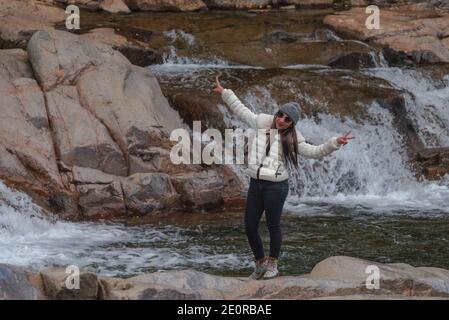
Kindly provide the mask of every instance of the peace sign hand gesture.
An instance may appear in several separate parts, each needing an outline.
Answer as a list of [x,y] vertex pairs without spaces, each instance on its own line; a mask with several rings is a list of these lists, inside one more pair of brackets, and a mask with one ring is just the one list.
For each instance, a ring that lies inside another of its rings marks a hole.
[[350,139],[354,139],[355,137],[348,136],[351,134],[351,130],[349,131],[345,134],[344,135],[337,138],[337,142],[342,145],[346,145]]
[[216,86],[213,90],[213,91],[218,93],[221,94],[224,89],[221,85],[218,79],[218,76],[216,76]]

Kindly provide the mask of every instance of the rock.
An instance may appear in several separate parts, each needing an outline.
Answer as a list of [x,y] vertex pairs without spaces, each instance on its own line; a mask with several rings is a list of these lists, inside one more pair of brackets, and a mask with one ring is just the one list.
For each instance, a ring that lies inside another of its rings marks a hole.
[[449,24],[449,14],[440,15],[433,10],[426,7],[424,3],[415,5],[408,5],[391,8],[386,8],[382,10],[381,21],[382,28],[370,30],[365,25],[365,21],[367,17],[364,8],[353,8],[347,11],[337,12],[332,15],[326,16],[324,23],[339,32],[349,37],[354,37],[359,40],[366,41],[370,41],[374,44],[389,48],[399,55],[403,55],[402,59],[404,63],[412,63],[423,64],[434,63],[449,63],[449,50],[448,43],[443,40]]
[[276,68],[300,64],[306,64],[327,65],[337,57],[355,52],[363,54],[369,53],[374,49],[357,41],[301,41],[289,42],[283,41],[271,43],[264,43],[262,36],[261,41],[249,43],[245,45],[237,46],[239,45],[231,46],[227,43],[223,44],[219,43],[214,46],[217,56],[223,56],[235,63],[246,65],[259,66],[266,68]]
[[[430,267],[415,267],[402,263],[385,264],[351,257],[333,256],[318,263],[309,274],[297,276],[281,276],[272,280],[260,281],[251,280],[247,277],[217,276],[189,269],[176,271],[166,271],[144,274],[124,279],[99,276],[93,273],[80,270],[80,289],[68,289],[66,282],[73,285],[67,277],[74,274],[61,268],[49,268],[40,271],[40,278],[35,274],[14,266],[0,265],[0,294],[7,297],[16,297],[24,299],[109,299],[142,300],[169,299],[173,300],[204,299],[210,300],[217,299],[247,300],[252,299],[336,299],[340,300],[379,299],[449,299],[449,270]],[[379,288],[368,288],[366,284],[377,284],[367,277],[374,275],[373,270],[379,270]],[[375,269],[366,270],[368,266]]]
[[83,218],[87,219],[110,218],[118,217],[126,215],[125,197],[124,196],[121,182],[121,178],[113,175],[107,174],[101,171],[93,169],[74,166],[72,170],[73,177],[72,181],[76,186],[79,196],[78,202]]
[[423,174],[426,179],[431,180],[438,180],[446,174],[449,174],[449,148],[448,147],[444,148],[431,148],[423,149],[418,152],[415,157],[416,162],[415,163],[418,167],[420,172]]
[[271,4],[272,0],[203,0],[209,9],[250,9],[265,8]]
[[79,193],[79,201],[78,201],[81,212],[83,218],[87,219],[110,218],[123,216],[126,212],[123,194],[120,181],[114,181],[108,184],[87,184],[76,186]]
[[[214,276],[193,270],[173,271],[161,272],[142,275],[130,278],[125,281],[118,281],[114,279],[106,279],[113,295],[120,299],[142,299],[146,298],[157,299],[271,299],[314,299],[335,297],[339,299],[386,299],[390,298],[411,299],[419,299],[437,297],[447,298],[449,294],[447,289],[449,271],[436,268],[415,268],[406,264],[384,264],[348,257],[331,257],[316,265],[310,274],[299,276],[282,276],[273,280],[261,281],[256,281],[243,277],[228,277]],[[377,265],[380,270],[380,289],[367,289],[366,280],[369,275],[365,271],[367,265]]]
[[100,42],[110,46],[118,48],[124,46],[128,44],[127,38],[122,35],[116,34],[113,28],[96,28],[90,30],[86,33],[80,35],[81,38],[86,38],[91,40]]
[[133,10],[144,11],[194,11],[206,8],[206,6],[203,1],[199,0],[166,0],[162,1],[156,0],[124,0],[128,7]]
[[92,11],[95,11],[100,10],[100,5],[103,0],[53,0],[53,3],[58,4],[62,4],[66,7],[69,5],[75,5],[79,7],[80,9],[84,9]]
[[222,177],[215,171],[209,170],[199,172],[185,173],[173,176],[171,179],[178,193],[181,194],[183,203],[185,207],[191,207],[191,208],[208,210],[215,209],[222,207],[223,202],[222,191],[224,187],[223,177]]
[[338,56],[334,58],[329,62],[329,66],[336,68],[348,69],[371,68],[377,66],[376,62],[373,57],[373,55],[367,52],[351,52],[351,53]]
[[294,4],[300,8],[321,9],[328,8],[332,7],[334,0],[287,0],[286,2],[290,4]]
[[0,48],[21,48],[25,49],[28,40],[36,30],[52,30],[54,24],[64,20],[67,16],[63,10],[59,8],[50,6],[34,0],[0,0],[0,15],[2,23],[0,25]]
[[[42,278],[46,296],[51,300],[86,300],[103,299],[105,296],[105,289],[95,273],[80,271],[79,276],[79,289],[72,289],[71,286],[75,284],[68,277],[74,275],[71,272],[67,273],[65,269],[57,268],[48,268],[40,272]],[[69,286],[66,286],[68,282]]]
[[145,42],[134,39],[135,33],[128,31],[121,31],[132,39],[132,43],[128,40],[126,36],[118,34],[111,28],[97,28],[91,30],[87,33],[82,34],[81,37],[87,38],[96,41],[109,45],[124,55],[132,64],[143,67],[146,67],[152,64],[161,63],[162,57],[160,53],[153,49],[149,48]]
[[25,269],[10,265],[4,264],[0,264],[0,300],[39,300],[44,298],[43,292],[39,289],[39,279],[36,275],[26,271]]
[[427,267],[420,267],[416,268],[407,264],[401,263],[381,264],[370,261],[349,257],[337,256],[325,259],[316,265],[310,273],[311,277],[321,278],[326,278],[351,281],[363,287],[366,283],[368,275],[373,271],[366,272],[367,266],[376,266],[380,272],[380,277],[378,293],[385,292],[411,296],[438,296],[449,297],[449,271],[444,269]]
[[[178,114],[170,107],[159,86],[158,82],[149,69],[134,66],[122,55],[106,44],[67,32],[53,31],[37,31],[28,42],[28,55],[21,50],[1,50],[0,80],[2,110],[4,115],[0,143],[0,175],[8,185],[16,185],[56,213],[60,212],[73,217],[79,214],[86,219],[106,218],[123,216],[127,214],[143,215],[163,210],[183,209],[178,200],[180,196],[174,188],[171,181],[172,175],[181,180],[199,173],[201,166],[173,165],[170,160],[170,150],[174,143],[168,139],[171,131],[185,126]],[[193,200],[197,198],[201,199],[200,207],[206,207],[213,203],[215,207],[241,188],[238,177],[227,174],[228,187],[223,185],[223,175],[219,179],[219,186],[212,185],[209,181],[198,190],[182,189],[183,197]],[[224,171],[217,165],[213,170],[216,177]],[[230,192],[225,187],[236,188]]]
[[171,183],[169,175],[162,173],[136,173],[123,180],[123,190],[125,197],[126,207],[128,212],[140,215],[144,215],[162,209],[173,208],[178,200],[179,196]]
[[132,12],[130,10],[122,0],[104,0],[99,4],[99,8],[103,9],[105,11],[112,13],[128,13]]
[[130,44],[123,46],[117,47],[117,50],[121,52],[132,64],[143,67],[146,67],[150,65],[155,64],[161,63],[162,59],[162,55],[154,49],[146,48],[142,48],[142,47]]
[[38,31],[33,35],[28,44],[27,50],[30,62],[33,68],[36,78],[45,91],[48,91],[60,84],[74,85],[81,74],[90,68],[106,64],[117,65],[130,65],[129,61],[121,54],[113,49],[109,46],[63,31]]
[[17,49],[15,50],[0,50],[0,103],[2,110],[0,130],[0,142],[2,153],[0,167],[1,177],[8,185],[26,191],[36,201],[47,208],[52,207],[57,212],[75,210],[70,202],[71,196],[64,188],[58,168],[53,142],[51,129],[48,120],[44,96],[38,84],[32,77],[32,70],[29,65],[26,54],[23,50]]
[[120,149],[111,137],[106,127],[94,116],[85,108],[82,107],[79,100],[77,88],[74,86],[69,86],[61,85],[46,93],[49,115],[51,119],[57,152],[60,160],[69,167],[74,166],[87,167],[100,170],[104,172],[120,176],[126,176],[128,171],[126,160]]
[[312,32],[287,32],[283,30],[276,30],[263,35],[264,36],[260,39],[266,43],[293,43],[297,42],[318,41],[337,41],[341,40],[330,30],[328,29],[318,29]]

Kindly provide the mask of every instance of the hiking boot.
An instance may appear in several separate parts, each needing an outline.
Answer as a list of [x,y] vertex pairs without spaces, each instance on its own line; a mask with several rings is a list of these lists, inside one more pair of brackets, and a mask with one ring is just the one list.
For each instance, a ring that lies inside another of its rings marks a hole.
[[258,280],[262,278],[264,275],[267,269],[267,261],[266,257],[260,258],[262,259],[257,260],[254,258],[253,258],[255,265],[254,272],[250,275],[250,279]]
[[278,259],[272,257],[268,257],[267,259],[266,270],[265,275],[264,273],[263,279],[271,279],[276,277],[279,276],[278,265]]

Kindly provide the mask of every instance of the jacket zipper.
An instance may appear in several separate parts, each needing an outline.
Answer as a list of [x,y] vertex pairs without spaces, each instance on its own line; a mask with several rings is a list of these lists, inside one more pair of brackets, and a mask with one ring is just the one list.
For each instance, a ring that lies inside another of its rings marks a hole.
[[281,165],[279,164],[275,174],[275,178],[277,178],[278,175],[281,175],[281,173],[279,173],[279,169]]

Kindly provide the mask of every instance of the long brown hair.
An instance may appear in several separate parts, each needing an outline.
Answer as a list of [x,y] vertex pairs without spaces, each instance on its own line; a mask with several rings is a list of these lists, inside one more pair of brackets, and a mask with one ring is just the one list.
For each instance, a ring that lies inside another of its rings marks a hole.
[[[287,168],[290,167],[298,168],[298,142],[295,127],[293,122],[291,126],[283,130],[278,130],[280,136],[284,160]],[[270,129],[276,129],[276,120],[277,114],[275,114],[272,124]],[[268,137],[268,142],[266,150],[267,156],[269,151],[271,142]]]

